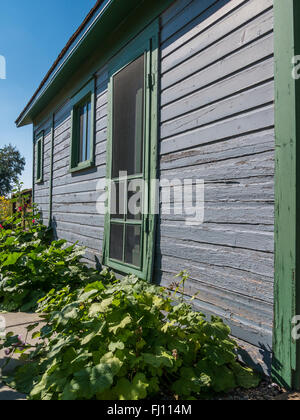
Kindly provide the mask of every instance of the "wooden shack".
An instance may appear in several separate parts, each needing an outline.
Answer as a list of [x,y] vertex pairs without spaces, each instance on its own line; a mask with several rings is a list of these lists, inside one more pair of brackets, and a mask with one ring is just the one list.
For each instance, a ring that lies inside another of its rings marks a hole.
[[[108,266],[120,274],[132,273],[167,287],[174,283],[174,276],[183,269],[191,274],[183,292],[187,298],[196,294],[195,306],[205,314],[222,316],[244,348],[244,357],[272,373],[276,380],[287,386],[300,386],[300,342],[292,338],[295,316],[300,313],[299,247],[298,232],[299,203],[297,189],[298,167],[298,115],[297,60],[300,38],[295,26],[300,16],[300,4],[294,0],[105,0],[98,2],[62,51],[30,101],[16,121],[18,127],[33,123],[34,183],[34,200],[41,209],[44,223],[53,226],[56,237],[87,246],[86,263]],[[109,189],[108,200],[112,197],[112,182],[125,209],[103,211],[105,187]],[[134,182],[139,183],[141,213],[129,214],[127,206],[132,197],[130,185]],[[191,208],[197,217],[191,218]]]

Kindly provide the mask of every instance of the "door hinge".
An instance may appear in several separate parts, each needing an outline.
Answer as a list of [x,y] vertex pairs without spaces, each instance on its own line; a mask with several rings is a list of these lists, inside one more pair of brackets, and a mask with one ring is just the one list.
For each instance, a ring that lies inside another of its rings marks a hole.
[[149,234],[150,232],[150,218],[148,215],[145,220],[145,230],[146,234]]
[[151,73],[152,74],[148,74],[147,81],[147,88],[149,89],[153,89],[153,88],[155,85],[155,75]]
[[145,233],[148,234],[149,232],[149,217],[146,217],[145,220]]

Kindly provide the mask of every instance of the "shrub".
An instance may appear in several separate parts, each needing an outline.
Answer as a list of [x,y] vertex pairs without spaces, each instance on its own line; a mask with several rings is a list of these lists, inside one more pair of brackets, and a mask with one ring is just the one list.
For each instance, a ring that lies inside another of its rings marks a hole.
[[[75,245],[67,246],[64,240],[51,242],[51,231],[41,224],[37,215],[19,208],[16,214],[6,219],[5,224],[0,226],[0,310],[11,311],[21,310],[26,311],[35,310],[37,306],[37,301],[53,288],[57,290],[68,284],[73,288],[80,286],[85,281],[90,278],[91,272],[85,265],[80,263],[80,259],[84,253],[83,249]],[[24,222],[27,227],[24,229]]]
[[[50,292],[40,303],[47,325],[33,337],[39,337],[39,343],[25,358],[29,363],[18,370],[11,384],[24,392],[30,392],[30,399],[35,400],[134,400],[154,398],[173,399],[187,399],[204,398],[216,392],[228,391],[238,386],[247,388],[258,385],[259,380],[252,370],[245,368],[238,363],[236,357],[237,344],[229,337],[230,330],[221,319],[213,317],[209,323],[203,315],[192,310],[191,305],[177,300],[167,291],[131,276],[118,281],[108,270],[99,275],[99,280],[69,294],[68,287],[58,293]],[[18,338],[9,336],[3,347],[17,345]]]
[[0,224],[4,223],[6,219],[10,216],[11,212],[11,209],[10,200],[9,200],[4,197],[0,196]]

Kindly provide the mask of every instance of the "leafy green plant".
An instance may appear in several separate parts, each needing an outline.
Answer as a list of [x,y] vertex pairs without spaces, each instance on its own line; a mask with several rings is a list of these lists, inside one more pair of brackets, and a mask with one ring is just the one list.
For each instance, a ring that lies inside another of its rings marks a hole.
[[[176,300],[175,295],[165,290],[131,276],[118,281],[111,272],[105,271],[98,275],[98,280],[70,293],[69,288],[64,288],[58,294],[51,291],[40,303],[40,310],[47,324],[34,337],[40,340],[36,347],[19,350],[28,363],[17,371],[11,385],[24,392],[29,393],[32,400],[88,400],[92,399],[105,400],[136,400],[149,398],[188,399],[202,398],[217,392],[228,391],[238,386],[247,388],[258,385],[259,379],[253,371],[244,367],[237,362],[236,355],[237,344],[229,337],[230,330],[221,319],[213,317],[209,323],[202,314],[195,312],[189,304]],[[18,338],[10,335],[2,347],[8,347],[17,342]]]
[[18,208],[16,213],[5,220],[5,224],[0,226],[0,310],[11,311],[20,310],[24,311],[35,310],[37,306],[37,301],[53,288],[57,290],[68,284],[73,290],[89,279],[93,272],[79,261],[85,253],[84,249],[75,245],[67,246],[65,240],[51,241],[52,232],[41,224],[39,216],[37,212],[23,205]]

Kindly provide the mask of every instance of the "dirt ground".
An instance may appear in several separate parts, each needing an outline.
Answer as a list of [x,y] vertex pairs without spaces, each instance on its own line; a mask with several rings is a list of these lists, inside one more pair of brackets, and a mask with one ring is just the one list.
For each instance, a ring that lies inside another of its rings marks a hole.
[[281,388],[277,385],[267,380],[263,380],[259,387],[251,390],[238,389],[233,392],[226,395],[220,397],[219,400],[245,400],[249,401],[260,400],[300,400],[300,393],[294,392],[288,392]]
[[0,384],[0,401],[15,401],[26,400],[26,396],[13,390],[1,383]]

